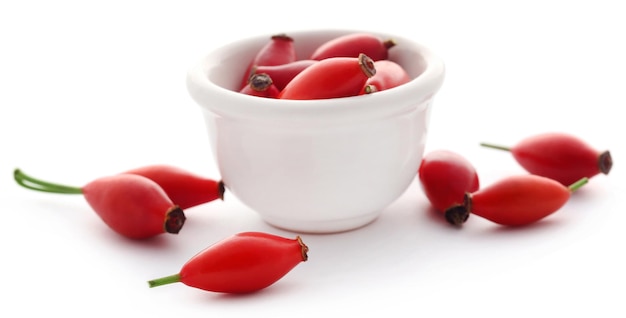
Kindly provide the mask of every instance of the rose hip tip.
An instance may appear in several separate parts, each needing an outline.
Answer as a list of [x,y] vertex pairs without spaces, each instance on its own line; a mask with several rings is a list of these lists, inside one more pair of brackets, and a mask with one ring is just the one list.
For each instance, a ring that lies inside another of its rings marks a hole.
[[271,39],[274,40],[278,39],[279,40],[284,40],[292,42],[293,40],[293,38],[289,36],[285,33],[279,33],[271,36]]
[[373,76],[376,74],[376,70],[374,62],[370,57],[365,54],[361,53],[358,57],[359,64],[362,70],[368,78]]
[[220,200],[224,201],[224,196],[226,189],[226,187],[222,179],[218,183],[218,191]]
[[445,211],[445,218],[448,223],[452,224],[452,225],[460,227],[462,224],[466,222],[469,217],[469,212],[467,208],[465,206],[461,205],[455,205]]
[[185,222],[186,217],[182,209],[178,206],[174,206],[166,215],[166,220],[164,225],[165,227],[165,232],[173,234],[178,234],[182,228]]
[[260,73],[256,74],[252,74],[249,78],[249,84],[252,89],[259,92],[266,91],[273,83],[273,82],[271,78],[268,74],[264,73]]
[[607,149],[607,151],[602,152],[599,157],[599,169],[603,174],[607,175],[610,171],[613,165],[613,161],[610,153]]
[[389,39],[388,39],[383,42],[383,46],[387,49],[389,49],[397,45],[397,41],[395,39],[391,38]]
[[299,244],[300,244],[301,248],[302,258],[305,263],[308,259],[308,253],[309,249],[307,245],[305,244],[300,236],[297,236],[296,239]]
[[378,90],[376,86],[372,84],[369,84],[364,87],[364,92],[365,94],[369,94],[377,92]]

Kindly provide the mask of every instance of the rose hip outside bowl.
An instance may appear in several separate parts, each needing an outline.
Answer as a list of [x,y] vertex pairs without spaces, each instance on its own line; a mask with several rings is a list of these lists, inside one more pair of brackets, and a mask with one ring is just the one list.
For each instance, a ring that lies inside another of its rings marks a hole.
[[[297,232],[330,233],[355,229],[373,222],[386,207],[401,196],[415,178],[423,155],[433,99],[442,84],[444,76],[444,63],[428,48],[407,37],[374,32],[383,39],[393,38],[397,43],[389,51],[389,58],[403,66],[412,78],[410,82],[388,90],[362,96],[312,100],[283,100],[245,95],[237,92],[248,63],[269,38],[270,34],[237,41],[214,50],[190,69],[187,79],[187,88],[192,98],[201,108],[207,127],[213,155],[226,188],[244,204],[259,214],[262,219],[273,226]],[[305,59],[320,43],[357,30],[319,30],[286,32],[293,39],[299,59]]]

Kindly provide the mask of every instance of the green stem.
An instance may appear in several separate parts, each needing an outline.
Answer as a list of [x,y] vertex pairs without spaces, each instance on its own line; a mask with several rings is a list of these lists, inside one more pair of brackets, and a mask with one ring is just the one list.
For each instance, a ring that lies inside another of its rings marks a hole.
[[568,189],[572,192],[576,191],[577,190],[588,182],[588,178],[586,177],[584,177],[579,180],[568,186]]
[[151,288],[168,284],[180,282],[180,278],[181,280],[180,274],[173,274],[175,275],[171,275],[155,279],[148,281],[149,287]]
[[41,180],[30,176],[25,174],[19,169],[14,169],[14,178],[17,183],[23,187],[26,188],[38,191],[54,193],[73,194],[82,194],[82,188],[53,183]]
[[507,151],[511,151],[511,148],[506,146],[497,145],[488,143],[480,143],[481,146],[495,149]]

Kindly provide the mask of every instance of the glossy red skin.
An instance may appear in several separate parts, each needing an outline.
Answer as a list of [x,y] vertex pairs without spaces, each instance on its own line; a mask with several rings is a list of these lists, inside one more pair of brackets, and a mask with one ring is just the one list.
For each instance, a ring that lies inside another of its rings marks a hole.
[[170,199],[182,209],[186,209],[219,199],[223,199],[224,190],[224,186],[222,182],[201,176],[175,166],[165,165],[149,165],[125,171],[124,173],[140,175],[152,180],[158,184],[165,192]]
[[479,216],[501,225],[510,226],[521,226],[530,224],[538,221],[554,213],[567,203],[571,195],[569,188],[552,179],[530,174],[526,175],[516,175],[505,178],[466,196],[466,205],[471,213]]
[[545,133],[532,136],[524,139],[511,148],[511,152],[515,159],[524,169],[533,174],[547,177],[558,181],[564,185],[568,186],[584,177],[590,178],[600,173],[600,169],[599,158],[601,153],[580,139],[574,136],[562,133]]
[[177,207],[157,183],[145,177],[132,174],[118,174],[97,179],[85,185],[82,190],[85,199],[91,207],[108,226],[119,234],[132,239],[146,239],[166,232],[165,225],[168,218],[168,213]]
[[381,91],[396,87],[409,82],[411,79],[409,75],[403,67],[393,61],[387,60],[375,61],[376,74],[367,80],[360,94],[372,93],[377,91]]
[[430,152],[424,156],[418,170],[418,177],[424,193],[431,204],[436,210],[443,213],[449,208],[454,206],[463,204],[465,193],[479,190],[479,178],[473,165],[464,157],[457,153],[446,150],[436,150]]
[[241,89],[240,93],[248,95],[253,96],[268,98],[277,98],[280,92],[278,88],[274,85],[273,84],[261,90],[254,89],[252,86],[248,85]]
[[317,62],[317,60],[307,60],[299,60],[289,63],[278,65],[265,66],[261,65],[254,67],[251,72],[253,74],[259,73],[263,73],[267,74],[271,77],[274,84],[278,90],[282,90],[295,76],[308,67]]
[[262,232],[243,232],[223,240],[207,248],[196,255],[183,265],[179,273],[181,282],[186,285],[208,291],[226,293],[248,293],[257,291],[272,285],[293,269],[296,265],[307,260],[307,253],[308,249],[299,239],[290,239]]
[[284,88],[278,96],[279,99],[292,99],[299,100],[322,99],[346,97],[358,95],[367,80],[370,76],[360,67],[359,58],[345,57],[336,57],[321,60],[305,69],[293,78]]
[[240,87],[243,88],[247,83],[253,67],[264,65],[262,66],[279,65],[294,62],[297,58],[294,42],[292,38],[284,34],[278,34],[270,37],[270,40],[262,47],[261,47],[247,67]]
[[320,60],[333,57],[357,57],[361,53],[366,54],[375,61],[388,59],[388,51],[391,46],[388,46],[383,39],[375,35],[367,33],[352,33],[346,35],[340,36],[332,39],[322,44],[310,55],[309,59]]

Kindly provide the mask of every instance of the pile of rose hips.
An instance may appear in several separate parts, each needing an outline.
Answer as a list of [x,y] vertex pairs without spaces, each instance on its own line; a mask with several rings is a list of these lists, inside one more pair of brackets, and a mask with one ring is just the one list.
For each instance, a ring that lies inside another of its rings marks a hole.
[[[148,239],[164,233],[178,234],[186,219],[182,210],[223,198],[225,187],[223,182],[200,176],[177,167],[166,165],[151,165],[129,170],[118,174],[98,178],[81,187],[71,186],[45,181],[28,175],[19,169],[14,169],[14,179],[19,185],[32,190],[52,193],[69,194],[82,194],[87,202],[108,227],[121,235],[130,239]],[[179,282],[196,288],[223,293],[246,293],[256,291],[267,287],[280,279],[298,264],[307,260],[308,248],[299,236],[293,239],[262,232],[242,232],[222,240],[208,247],[186,262],[178,273],[149,281],[150,287]]]
[[240,93],[261,97],[298,100],[340,98],[367,94],[392,88],[410,81],[410,77],[403,67],[388,59],[388,51],[398,43],[393,39],[385,39],[369,33],[350,33],[330,40],[317,47],[310,55],[303,58],[297,58],[294,39],[286,34],[272,35],[269,40],[255,55],[249,63],[243,76],[240,88]]
[[448,150],[435,150],[425,155],[418,170],[419,181],[426,196],[433,207],[444,215],[446,220],[453,225],[460,226],[473,214],[498,224],[508,226],[522,226],[536,222],[560,210],[568,201],[572,193],[588,182],[590,178],[599,174],[608,174],[612,168],[613,162],[609,151],[599,151],[576,136],[557,132],[539,134],[527,137],[511,147],[480,143],[486,147],[508,151],[528,174],[508,176],[481,189],[478,175],[473,165],[465,158],[459,154]]
[[[547,133],[526,138],[511,148],[483,143],[487,147],[509,151],[529,174],[510,176],[481,189],[478,176],[470,162],[459,154],[446,150],[436,150],[425,155],[417,172],[422,189],[432,206],[443,214],[449,223],[460,226],[472,213],[501,225],[518,226],[533,223],[559,210],[570,198],[571,193],[587,183],[589,178],[601,173],[608,174],[613,164],[609,151],[600,152],[574,136],[558,133]],[[321,45],[306,59],[297,59],[293,39],[283,34],[272,36],[250,62],[242,79],[240,93],[269,98],[290,99],[319,99],[347,97],[368,94],[402,85],[411,79],[401,66],[387,59],[389,50],[397,44],[393,39],[384,40],[368,33],[353,33],[333,39]],[[165,233],[178,234],[186,220],[183,210],[219,199],[223,200],[225,189],[223,181],[203,177],[173,166],[151,165],[96,179],[81,187],[58,184],[35,178],[18,169],[14,171],[14,180],[25,188],[49,193],[82,194],[87,202],[106,225],[119,234],[131,239],[146,239]],[[179,282],[204,290],[225,293],[249,293],[268,287],[280,279],[298,264],[307,260],[308,248],[298,235],[294,240],[263,232],[243,232],[221,240],[201,251],[185,263],[178,273],[148,281],[150,287]]]

